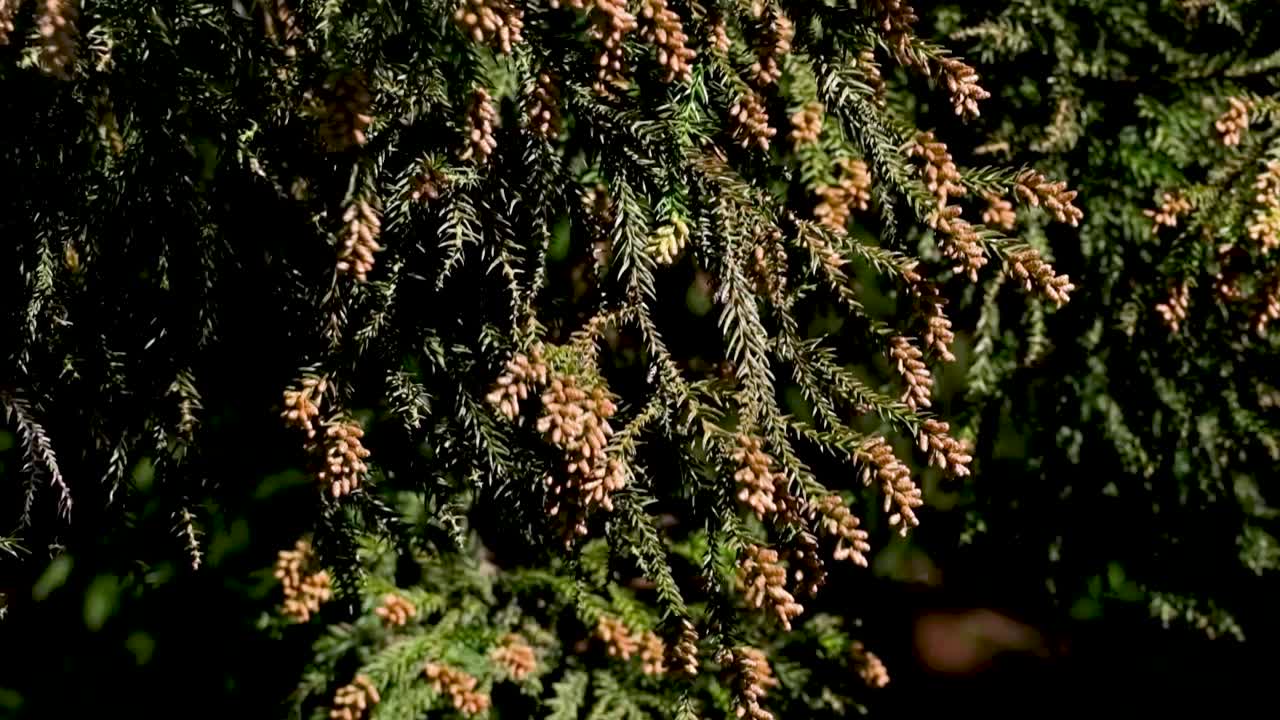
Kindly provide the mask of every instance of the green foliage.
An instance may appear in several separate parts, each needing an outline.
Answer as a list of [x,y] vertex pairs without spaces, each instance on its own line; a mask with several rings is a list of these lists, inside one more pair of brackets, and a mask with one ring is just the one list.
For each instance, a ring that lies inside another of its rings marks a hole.
[[[1033,577],[1047,576],[1064,606],[1091,592],[1088,581],[1109,566],[1122,566],[1148,592],[1111,597],[1119,603],[1145,601],[1164,624],[1182,621],[1212,634],[1235,635],[1268,625],[1266,608],[1256,600],[1274,587],[1274,515],[1266,502],[1268,480],[1280,466],[1280,420],[1269,397],[1279,344],[1267,320],[1280,272],[1272,240],[1256,225],[1270,204],[1262,179],[1280,147],[1280,127],[1276,126],[1275,16],[1265,2],[1096,2],[1010,2],[977,9],[967,4],[939,8],[937,28],[980,61],[1002,114],[989,114],[969,129],[988,139],[988,157],[1050,169],[1079,187],[1085,212],[1078,251],[1058,254],[1058,264],[1081,285],[1068,309],[1039,321],[1049,347],[1036,348],[1031,335],[1001,329],[1013,323],[998,280],[988,281],[983,297],[969,391],[978,399],[970,423],[978,437],[993,434],[999,423],[1015,422],[1026,436],[1031,474],[1000,485],[973,506],[996,544],[1009,537],[1050,552],[1027,558]],[[1226,144],[1230,98],[1251,104],[1237,144]],[[1155,215],[1170,209],[1166,192],[1188,201],[1162,223]],[[1047,235],[1034,218],[1021,219],[1023,236]]]
[[[466,672],[497,715],[600,718],[848,715],[871,696],[853,654],[863,610],[817,593],[824,581],[863,588],[867,557],[941,513],[926,500],[964,494],[965,542],[1020,551],[1019,571],[1081,617],[1124,603],[1225,636],[1246,634],[1280,555],[1264,481],[1277,464],[1274,335],[1258,334],[1280,282],[1265,241],[1257,174],[1280,157],[1276,64],[1267,3],[1057,0],[916,7],[983,67],[980,74],[916,30],[903,2],[565,2],[349,0],[135,3],[23,6],[0,52],[0,106],[8,131],[0,162],[20,183],[0,196],[0,229],[12,256],[0,274],[0,405],[4,410],[0,568],[22,570],[42,597],[57,595],[77,550],[129,537],[135,574],[216,566],[251,537],[261,556],[310,536],[307,578],[331,583],[334,596],[304,628],[269,613],[262,631],[292,640],[317,634],[293,703],[298,717],[328,717],[340,691],[364,679],[381,693],[368,716],[414,718],[455,707],[423,674],[426,662]],[[234,489],[267,477],[291,508],[268,532],[216,525]],[[94,632],[107,627],[133,581],[91,573],[81,619]],[[492,657],[509,632],[536,649],[537,671],[518,680]],[[674,657],[609,657],[609,622]],[[1232,97],[1250,109],[1239,143],[1224,147],[1215,128]],[[763,650],[779,686],[755,705],[749,650]],[[407,626],[388,626],[377,613],[392,593],[417,610]],[[1191,209],[1151,231],[1164,192],[1181,193]],[[32,548],[57,558],[47,569],[28,563]],[[701,672],[677,673],[678,650]]]
[[[375,487],[423,492],[455,544],[465,543],[460,517],[478,508],[503,507],[506,524],[481,529],[540,552],[565,521],[559,502],[579,503],[570,532],[620,537],[658,587],[662,615],[682,616],[681,581],[669,572],[657,512],[716,535],[731,554],[773,526],[779,543],[818,529],[805,507],[830,493],[806,454],[873,472],[891,458],[872,455],[881,427],[926,443],[950,442],[943,426],[925,431],[932,378],[908,335],[925,325],[904,300],[926,292],[936,320],[946,321],[928,276],[951,272],[913,255],[896,237],[905,227],[936,221],[947,198],[906,151],[916,132],[879,91],[876,56],[890,49],[930,79],[942,79],[946,51],[910,37],[908,19],[887,7],[689,5],[664,18],[688,31],[656,31],[651,11],[621,46],[599,43],[609,8],[491,7],[521,30],[512,47],[443,3],[255,3],[225,8],[194,1],[152,11],[104,1],[79,16],[57,2],[18,16],[3,68],[6,116],[24,142],[5,147],[5,165],[27,181],[4,197],[3,232],[17,241],[3,300],[9,338],[0,401],[22,440],[26,466],[20,523],[38,542],[55,542],[79,497],[107,527],[148,507],[167,508],[170,532],[195,568],[202,562],[200,504],[242,472],[315,462],[324,493],[312,503],[316,547],[343,593],[360,584],[354,533],[368,529],[415,544]],[[515,412],[507,422],[484,400],[505,360],[542,347],[553,376],[617,398],[616,432],[583,467],[606,457],[627,489],[616,498],[556,500],[562,458]],[[747,527],[736,517],[734,435],[762,438],[768,463],[777,463],[782,520]],[[861,158],[871,167],[879,213],[851,234],[848,222],[809,221],[816,191],[838,180],[831,162]],[[717,329],[679,327],[664,288],[691,278],[716,305]],[[302,444],[269,421],[292,380],[315,384],[314,411],[289,404],[285,425],[308,432]],[[826,306],[846,315],[843,336],[865,340],[858,352],[803,328],[801,319]],[[827,107],[814,140],[783,141],[788,107]],[[915,484],[905,476],[883,485],[903,532],[914,520]],[[972,252],[1004,258],[1021,244],[975,225]],[[900,303],[873,312],[853,278],[883,281]],[[653,58],[680,56],[679,41],[696,47],[700,61],[662,74]],[[1007,190],[1015,174],[983,168],[960,182]],[[788,374],[812,406],[799,421],[782,404]],[[925,258],[957,257],[948,240],[929,234]],[[925,350],[951,359],[940,336]],[[905,380],[905,404],[885,392]],[[50,485],[61,517],[47,519]],[[553,258],[553,235],[568,241]],[[232,420],[207,427],[204,415]]]
[[[584,546],[581,559],[594,558],[607,567],[572,569],[573,561],[556,561],[539,568],[502,570],[489,563],[490,551],[475,545],[467,553],[419,554],[409,567],[390,545],[376,541],[365,542],[359,558],[367,572],[358,596],[361,613],[353,621],[327,624],[314,645],[314,661],[293,699],[295,717],[327,718],[335,691],[355,676],[368,677],[378,689],[380,700],[371,710],[370,718],[405,718],[456,711],[448,695],[433,691],[422,669],[430,662],[459,668],[476,678],[479,691],[493,698],[491,717],[602,718],[707,717],[730,709],[732,696],[711,653],[704,653],[696,678],[683,675],[671,667],[648,673],[644,664],[653,661],[639,652],[627,658],[613,654],[595,631],[600,616],[620,617],[637,639],[658,626],[649,606],[657,591],[649,587],[635,565],[599,552],[606,544],[598,539]],[[847,688],[857,681],[842,617],[818,613],[802,632],[775,634],[766,647],[781,685],[770,693],[771,703],[778,711],[816,717],[840,717],[854,702]],[[517,678],[494,654],[513,632],[532,648],[537,662],[529,674]],[[410,601],[417,612],[404,626],[387,623],[374,613],[390,593]],[[693,618],[704,618],[708,608],[701,598],[685,610]],[[305,627],[278,627],[286,635],[307,631]],[[768,634],[766,623],[756,622],[757,629]]]

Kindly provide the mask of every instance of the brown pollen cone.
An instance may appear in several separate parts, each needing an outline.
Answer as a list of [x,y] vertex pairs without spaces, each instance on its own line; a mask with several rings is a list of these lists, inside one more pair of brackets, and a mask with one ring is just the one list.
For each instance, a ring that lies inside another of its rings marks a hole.
[[997,195],[989,194],[983,196],[988,204],[982,215],[982,223],[999,228],[1005,231],[1012,231],[1016,225],[1017,217],[1012,205],[1009,201]]
[[765,10],[761,19],[761,27],[755,49],[757,59],[750,70],[757,85],[763,88],[776,83],[782,74],[780,60],[791,51],[791,43],[794,37],[795,29],[791,20],[776,7],[770,6]]
[[549,491],[547,507],[549,515],[560,518],[566,530],[566,542],[587,532],[586,518],[596,508],[613,511],[612,494],[625,486],[626,478],[622,465],[606,453],[608,438],[614,433],[608,421],[617,408],[602,386],[587,390],[580,387],[574,376],[553,377],[542,397],[543,414],[535,425],[551,444],[564,452],[564,472],[550,474],[544,479]]
[[523,354],[516,355],[506,365],[506,372],[499,376],[495,385],[485,398],[488,402],[498,408],[499,412],[509,419],[515,419],[520,413],[520,402],[527,399],[531,393],[536,393],[538,387],[545,386],[548,381],[548,368],[543,360],[541,346],[534,346],[527,355]]
[[64,80],[69,78],[68,69],[74,61],[78,43],[78,32],[76,26],[78,15],[77,3],[73,0],[37,0],[37,29],[40,39],[38,62],[40,69],[48,75]]
[[925,419],[917,436],[920,449],[927,454],[929,464],[945,471],[949,476],[957,478],[969,476],[968,464],[973,460],[966,444],[950,436],[948,423],[932,418]]
[[909,293],[915,298],[916,310],[924,315],[926,322],[926,329],[922,338],[926,347],[933,349],[940,359],[945,362],[954,362],[956,358],[950,351],[950,347],[954,340],[951,322],[945,313],[944,308],[947,302],[935,284],[926,280],[912,268],[904,274],[904,279],[908,284]]
[[326,571],[317,569],[310,543],[304,539],[300,539],[292,550],[285,550],[278,553],[274,574],[281,584],[284,599],[281,610],[282,614],[294,621],[299,623],[308,621],[331,596],[330,581]]
[[362,146],[368,141],[367,133],[374,119],[371,113],[372,99],[364,74],[358,71],[332,74],[324,91],[324,100],[320,109],[322,120],[320,131],[322,140],[330,151],[342,151],[354,146]]
[[854,641],[850,647],[850,651],[852,663],[861,678],[871,688],[884,688],[889,682],[889,677],[887,669],[879,657],[870,651],[859,641]]
[[664,71],[663,81],[667,83],[688,80],[692,67],[691,63],[697,52],[686,45],[688,38],[684,31],[681,19],[668,5],[666,0],[642,0],[642,9],[641,16],[644,21],[642,36],[657,48],[658,60]]
[[409,199],[416,202],[422,202],[439,199],[447,183],[447,177],[437,168],[428,166],[423,168],[411,181],[411,185],[409,189]]
[[335,694],[333,706],[328,716],[334,720],[361,720],[372,707],[380,702],[380,694],[369,678],[363,675],[357,675],[351,684],[341,687]]
[[734,478],[739,488],[737,495],[738,499],[749,506],[760,519],[778,510],[774,497],[776,482],[786,483],[785,474],[773,470],[773,459],[763,451],[760,438],[739,434],[736,439],[736,446],[731,455],[732,460],[739,466]]
[[475,160],[480,163],[486,162],[495,150],[497,145],[493,132],[499,116],[489,93],[485,88],[475,88],[466,119],[466,144],[460,154],[462,160]]
[[1189,302],[1189,288],[1187,283],[1183,282],[1175,286],[1171,291],[1168,299],[1156,305],[1156,309],[1170,331],[1175,333],[1179,331],[1182,323],[1186,319]]
[[1026,290],[1036,289],[1047,299],[1059,306],[1069,301],[1069,293],[1076,288],[1066,275],[1057,275],[1053,267],[1034,249],[1027,247],[1009,253],[1006,259],[1007,272],[1021,282]]
[[1178,224],[1178,218],[1187,214],[1193,209],[1189,200],[1179,192],[1167,193],[1162,194],[1160,206],[1156,209],[1149,209],[1144,211],[1144,215],[1153,219],[1152,235],[1156,234],[1161,227],[1175,228]]
[[367,275],[375,265],[374,254],[382,249],[378,241],[381,230],[381,218],[377,205],[364,198],[351,203],[344,212],[342,220],[344,224],[342,243],[339,249],[336,270],[340,273],[349,275],[361,282],[367,281]]
[[296,16],[293,12],[287,0],[259,0],[258,4],[265,34],[271,41],[280,45],[287,57],[294,57],[297,53],[296,43],[300,39],[302,34]]
[[523,679],[535,671],[537,667],[537,659],[534,649],[518,634],[512,633],[505,636],[500,644],[491,651],[491,657],[499,665],[514,679],[518,681]]
[[1251,239],[1260,242],[1264,254],[1280,246],[1280,160],[1271,160],[1266,163],[1266,169],[1257,175],[1254,184],[1256,206],[1248,222],[1247,231]]
[[0,46],[8,45],[9,40],[9,36],[15,28],[14,21],[14,17],[22,0],[0,0]]
[[892,448],[883,436],[874,435],[859,450],[859,461],[863,464],[862,479],[865,486],[878,481],[884,496],[884,511],[894,510],[889,519],[890,525],[899,527],[900,533],[905,536],[909,529],[920,524],[913,510],[923,504],[920,490],[911,479],[909,470],[895,455]]
[[1026,170],[1019,174],[1013,186],[1014,193],[1024,202],[1034,207],[1042,205],[1060,222],[1076,227],[1083,218],[1083,212],[1072,203],[1078,192],[1068,190],[1064,181],[1051,181],[1035,170]]
[[858,566],[867,567],[868,563],[865,553],[869,552],[868,533],[859,527],[860,521],[844,503],[839,495],[831,494],[824,497],[815,505],[815,509],[820,517],[819,530],[837,539],[833,557],[837,561],[848,559]]
[[908,149],[908,156],[922,160],[922,174],[927,188],[935,197],[938,209],[946,208],[951,198],[965,195],[966,191],[961,182],[961,177],[946,144],[936,139],[932,131],[917,133],[915,141]]
[[768,150],[771,141],[777,130],[769,125],[769,119],[763,97],[753,90],[747,90],[729,110],[733,128],[733,136],[743,148],[749,148],[754,146],[762,150]]
[[563,122],[560,109],[560,93],[558,84],[549,72],[539,72],[526,110],[529,130],[548,141],[553,140],[561,134]]
[[833,185],[821,185],[815,191],[821,201],[815,209],[814,214],[820,224],[835,232],[846,232],[849,219],[854,209],[864,211],[868,209],[871,197],[871,176],[866,162],[860,159],[840,158],[835,163],[837,174],[837,183]]
[[1269,324],[1280,319],[1280,275],[1276,275],[1263,289],[1260,295],[1261,299],[1261,308],[1254,317],[1253,323],[1255,332],[1262,337],[1266,335]]
[[761,609],[766,603],[787,631],[791,630],[791,620],[801,614],[804,609],[785,588],[787,573],[785,568],[781,565],[777,551],[752,544],[745,547],[745,557],[741,562],[738,575],[748,605]]
[[625,55],[624,48],[624,39],[638,28],[637,18],[627,10],[625,0],[589,0],[591,24],[589,35],[602,43],[603,47],[598,57],[597,78],[593,86],[597,94],[604,96],[612,95],[614,89],[626,88],[628,84],[624,70]]
[[455,709],[464,715],[470,716],[482,713],[489,709],[491,702],[489,695],[477,690],[478,680],[473,676],[459,669],[440,663],[426,663],[423,672],[434,691],[443,695],[448,695]]
[[991,94],[978,85],[979,77],[974,68],[954,57],[941,57],[939,61],[943,81],[951,97],[955,114],[963,118],[970,119],[978,117],[980,113],[978,103],[989,98]]
[[666,660],[667,651],[666,645],[658,635],[651,631],[646,631],[640,635],[640,659],[642,672],[646,675],[659,676],[665,675],[667,671]]
[[317,478],[321,484],[326,486],[331,495],[336,498],[350,494],[358,488],[368,473],[368,467],[364,461],[371,454],[360,441],[364,434],[359,424],[349,420],[335,419],[325,424],[319,447],[323,452],[322,467],[317,473]]
[[608,655],[625,661],[629,659],[640,651],[640,642],[634,638],[628,627],[620,619],[602,614],[598,620],[595,634],[605,645]]
[[695,677],[698,673],[699,664],[698,653],[698,633],[690,621],[682,618],[680,632],[676,643],[671,650],[672,663],[678,671],[689,677]]
[[395,593],[389,593],[384,596],[382,604],[374,610],[375,614],[383,621],[385,625],[398,627],[406,625],[409,620],[417,615],[417,608],[411,601]]
[[745,720],[774,720],[774,715],[760,704],[771,689],[777,687],[778,683],[763,651],[750,647],[742,646],[726,652],[719,658],[721,662],[731,673],[735,692],[734,703],[736,716]]
[[859,52],[857,59],[857,65],[866,84],[872,88],[874,94],[873,99],[877,105],[883,106],[887,95],[887,86],[882,74],[873,49],[868,48]]
[[731,41],[723,18],[717,18],[709,27],[707,44],[714,52],[720,55],[725,55],[729,50],[731,46]]
[[889,357],[895,364],[898,374],[903,377],[907,387],[903,394],[902,399],[913,411],[930,407],[932,403],[931,398],[933,379],[929,370],[923,360],[923,353],[906,338],[902,336],[893,336],[890,341]]
[[474,42],[491,46],[503,53],[510,54],[514,45],[522,42],[523,11],[505,0],[462,0],[454,15],[455,24]]
[[315,423],[321,412],[320,407],[324,394],[328,388],[328,380],[322,377],[310,376],[303,378],[298,386],[286,389],[284,393],[284,409],[282,416],[286,425],[305,431],[309,439],[314,438],[316,434]]
[[1228,102],[1228,107],[1215,122],[1215,127],[1223,144],[1229,147],[1238,146],[1241,140],[1243,133],[1247,131],[1250,124],[1250,113],[1255,107],[1254,102],[1248,98],[1240,97],[1229,97]]
[[799,110],[792,114],[790,120],[792,127],[789,137],[794,147],[798,148],[817,143],[820,137],[823,123],[823,105],[815,100],[807,103]]

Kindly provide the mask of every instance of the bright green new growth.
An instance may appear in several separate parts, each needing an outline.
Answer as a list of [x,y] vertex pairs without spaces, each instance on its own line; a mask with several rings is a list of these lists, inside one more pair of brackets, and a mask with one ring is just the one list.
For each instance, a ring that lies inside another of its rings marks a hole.
[[[315,645],[316,658],[294,697],[295,717],[325,718],[333,707],[334,679],[366,678],[378,692],[378,702],[370,703],[371,717],[408,718],[435,711],[470,716],[487,711],[496,716],[564,718],[590,717],[681,718],[735,714],[739,700],[737,659],[755,650],[744,646],[717,653],[689,626],[665,624],[652,604],[653,590],[639,573],[619,582],[604,539],[586,541],[574,562],[554,561],[546,567],[499,571],[481,546],[436,557],[420,556],[408,572],[395,548],[368,537],[359,553],[367,573],[359,598],[360,613],[354,622],[331,625]],[[858,699],[881,681],[883,668],[873,654],[854,646],[842,618],[822,612],[791,633],[766,633],[767,675],[761,705],[798,712],[839,712],[860,706]],[[476,679],[470,690],[453,692],[429,679],[427,666],[448,668]],[[707,537],[700,532],[670,547],[674,561],[697,563],[707,551]],[[378,614],[392,596],[411,605],[414,613],[404,625],[390,622]],[[513,665],[503,651],[514,646],[531,649],[532,665]],[[702,616],[708,607],[700,601],[685,609]],[[390,580],[392,574],[402,578],[400,587]],[[660,639],[669,630],[672,644]],[[297,631],[282,625],[277,631]]]

